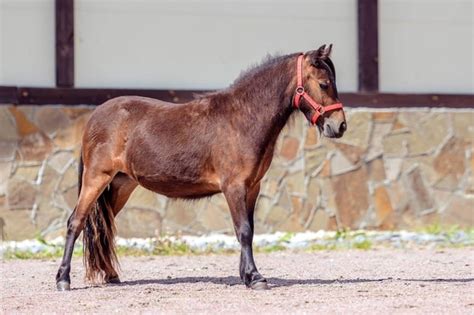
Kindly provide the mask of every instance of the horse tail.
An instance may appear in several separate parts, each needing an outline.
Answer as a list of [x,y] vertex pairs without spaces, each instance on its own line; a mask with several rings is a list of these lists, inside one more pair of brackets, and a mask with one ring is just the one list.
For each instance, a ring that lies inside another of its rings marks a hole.
[[78,168],[78,196],[79,196],[81,191],[82,185],[82,181],[84,166],[82,156],[82,152],[80,152],[80,156]]
[[[115,267],[118,267],[118,261],[115,249],[115,236],[116,230],[113,211],[109,203],[110,197],[110,189],[107,187],[98,198],[91,210],[86,218],[83,233],[83,241],[84,261],[86,272],[86,279],[91,282],[95,283],[105,281],[107,275],[115,274]],[[83,162],[81,157],[79,165],[79,191],[81,186],[83,167]]]

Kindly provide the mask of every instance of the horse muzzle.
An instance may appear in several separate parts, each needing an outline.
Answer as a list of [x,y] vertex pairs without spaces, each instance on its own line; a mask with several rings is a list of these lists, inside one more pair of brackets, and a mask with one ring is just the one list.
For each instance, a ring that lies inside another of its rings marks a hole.
[[347,124],[345,120],[339,121],[335,121],[330,119],[326,119],[324,122],[323,127],[323,135],[329,138],[338,138],[342,137],[344,133],[347,129]]

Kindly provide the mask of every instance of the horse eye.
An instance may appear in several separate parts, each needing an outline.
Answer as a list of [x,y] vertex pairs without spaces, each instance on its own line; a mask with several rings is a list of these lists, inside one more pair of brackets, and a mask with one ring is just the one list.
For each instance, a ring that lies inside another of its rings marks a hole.
[[326,90],[329,88],[329,85],[325,83],[321,83],[319,84],[321,89]]

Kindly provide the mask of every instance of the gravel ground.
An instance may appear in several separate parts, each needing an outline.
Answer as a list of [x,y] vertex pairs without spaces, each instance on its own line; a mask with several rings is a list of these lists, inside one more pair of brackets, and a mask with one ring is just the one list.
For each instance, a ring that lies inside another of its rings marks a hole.
[[3,313],[109,313],[113,312],[124,313],[154,312],[179,313],[335,313],[452,313],[474,314],[474,248],[425,250],[380,250],[360,251],[354,250],[307,253],[280,252],[256,255],[256,260],[262,274],[268,278],[271,289],[267,291],[254,291],[244,288],[237,276],[238,255],[121,257],[122,273],[122,285],[92,286],[83,282],[84,271],[80,260],[73,261],[72,288],[71,292],[55,292],[54,276],[60,260],[6,260],[1,263],[1,308]]

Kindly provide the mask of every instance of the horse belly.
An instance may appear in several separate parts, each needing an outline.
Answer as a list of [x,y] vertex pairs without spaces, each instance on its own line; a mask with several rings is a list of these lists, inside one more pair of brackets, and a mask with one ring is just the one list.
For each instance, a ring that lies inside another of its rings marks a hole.
[[192,199],[210,196],[220,192],[221,191],[219,183],[217,181],[209,180],[197,180],[189,181],[172,178],[168,178],[166,179],[162,178],[144,177],[138,177],[139,184],[145,188],[157,193],[164,195],[171,198],[183,198]]

